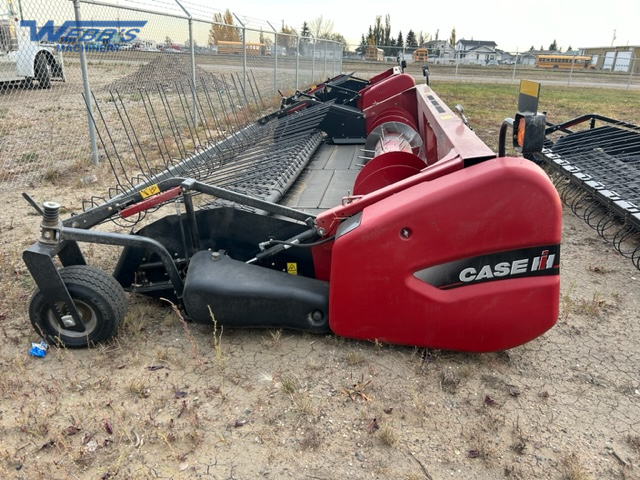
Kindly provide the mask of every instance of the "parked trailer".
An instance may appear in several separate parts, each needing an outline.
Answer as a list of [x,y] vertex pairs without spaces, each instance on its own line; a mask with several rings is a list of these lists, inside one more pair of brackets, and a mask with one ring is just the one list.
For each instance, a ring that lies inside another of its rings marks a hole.
[[19,27],[19,18],[11,0],[4,0],[5,10],[0,10],[0,85],[16,82],[20,82],[27,85],[31,85],[33,80],[37,81],[40,88],[48,89],[51,85],[51,81],[55,79],[64,80],[64,70],[62,54],[57,52],[54,45],[34,42],[30,40],[26,29]]

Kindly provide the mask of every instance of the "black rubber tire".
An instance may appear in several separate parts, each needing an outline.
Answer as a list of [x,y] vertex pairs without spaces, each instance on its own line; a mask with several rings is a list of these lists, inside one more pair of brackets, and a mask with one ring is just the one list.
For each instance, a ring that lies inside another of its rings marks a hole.
[[45,54],[39,54],[36,58],[34,68],[35,72],[35,76],[39,83],[39,87],[42,89],[49,89],[51,86],[51,68],[48,62]]
[[110,339],[114,336],[126,313],[127,305],[125,293],[121,286],[112,276],[101,270],[90,266],[82,265],[66,267],[60,270],[60,275],[81,315],[86,331],[82,333],[62,328],[58,323],[43,295],[39,290],[35,291],[30,301],[29,312],[31,323],[34,328],[48,343],[71,348],[82,348],[91,346]]

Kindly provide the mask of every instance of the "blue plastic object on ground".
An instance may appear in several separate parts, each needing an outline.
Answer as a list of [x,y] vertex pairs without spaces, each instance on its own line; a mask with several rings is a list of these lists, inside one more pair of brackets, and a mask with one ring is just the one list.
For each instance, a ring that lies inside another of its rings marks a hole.
[[32,342],[31,345],[29,352],[30,355],[36,357],[45,357],[48,349],[48,344],[44,341],[43,341],[39,343]]

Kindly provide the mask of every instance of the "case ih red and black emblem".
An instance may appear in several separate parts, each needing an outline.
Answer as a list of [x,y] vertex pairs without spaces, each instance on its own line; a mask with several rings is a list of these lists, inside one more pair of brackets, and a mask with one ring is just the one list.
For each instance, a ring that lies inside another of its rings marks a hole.
[[480,256],[468,259],[459,260],[423,269],[414,273],[416,277],[435,287],[446,289],[472,285],[485,282],[548,275],[559,275],[559,257],[560,245],[528,248]]
[[[29,307],[32,324],[48,341],[79,348],[113,337],[126,312],[124,291],[173,299],[189,321],[220,324],[233,327],[274,327],[333,333],[347,337],[426,347],[479,352],[506,349],[528,342],[551,328],[558,318],[561,211],[559,196],[546,174],[534,163],[522,158],[504,156],[504,127],[499,154],[494,153],[467,126],[465,117],[450,110],[427,84],[418,84],[398,67],[366,80],[343,74],[283,100],[280,108],[221,141],[204,145],[175,165],[142,173],[139,183],[119,184],[115,196],[61,222],[57,203],[44,204],[41,238],[24,252],[24,259],[38,287]],[[534,112],[519,112],[512,136],[525,153],[541,148],[544,118]],[[86,265],[79,245],[84,242],[124,246],[112,275]],[[91,229],[106,220],[132,218],[171,202],[167,214],[135,231],[107,232]],[[195,95],[204,123],[210,100],[200,102],[208,87],[204,78]],[[58,270],[54,256],[65,266]]]

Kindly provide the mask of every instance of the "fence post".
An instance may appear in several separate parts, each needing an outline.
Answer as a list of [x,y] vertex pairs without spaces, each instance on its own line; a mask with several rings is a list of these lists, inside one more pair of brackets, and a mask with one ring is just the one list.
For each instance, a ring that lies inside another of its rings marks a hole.
[[631,60],[630,70],[629,81],[628,79],[627,89],[631,88],[630,87],[634,71],[635,65],[636,57],[633,57]]
[[247,84],[246,86],[247,80],[247,61],[246,38],[246,27],[244,23],[240,20],[238,16],[234,13],[233,15],[241,26],[242,30],[242,46],[243,52],[242,57],[243,65],[242,63],[243,77],[243,90],[246,101]]
[[243,40],[242,38],[243,50],[243,91],[246,96],[247,88],[246,84],[247,80],[247,61],[246,38],[246,30],[243,24],[242,32]]
[[312,59],[312,63],[311,82],[314,83],[315,81],[315,72],[316,42],[316,38],[311,33],[313,41]]
[[296,35],[296,60],[295,81],[295,91],[299,90],[299,70],[300,42],[300,37]]
[[[93,121],[93,117],[91,93],[88,76],[85,51],[81,48],[79,53],[80,55],[80,62],[83,81],[84,94],[87,113],[88,125],[91,149],[92,161],[93,165],[98,165],[99,162],[97,149],[95,125]],[[80,7],[80,0],[73,0],[75,17],[76,22],[81,22]]]
[[192,114],[195,129],[198,125],[198,121],[196,97],[196,85],[195,62],[195,49],[193,37],[193,20],[191,15],[180,2],[179,0],[175,0],[178,5],[184,12],[187,16],[188,22],[188,28],[190,48],[191,72],[191,77],[192,83],[191,87],[192,99],[192,105],[193,109]]
[[516,52],[514,64],[512,76],[512,83],[514,83],[515,82],[516,68],[518,60],[518,50],[517,48]]
[[567,85],[570,85],[575,62],[575,56],[572,57],[571,68],[569,74],[569,79],[568,77]]
[[336,51],[337,43],[334,42],[333,45],[333,57],[332,74],[331,76],[332,78],[336,76],[335,70],[336,70],[335,66],[337,53]]
[[324,61],[323,78],[327,76],[327,40],[324,40]]
[[276,29],[267,21],[267,24],[271,27],[274,32],[274,44],[273,48],[274,64],[274,92],[273,90],[274,97],[278,90],[277,85],[278,59],[278,34]]

